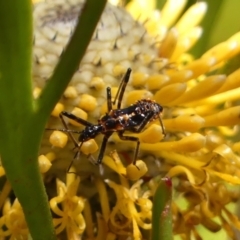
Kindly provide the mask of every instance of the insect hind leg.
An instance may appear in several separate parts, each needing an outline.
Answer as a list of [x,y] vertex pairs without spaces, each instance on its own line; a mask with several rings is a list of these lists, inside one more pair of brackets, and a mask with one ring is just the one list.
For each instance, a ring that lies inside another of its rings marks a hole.
[[132,162],[135,166],[138,155],[140,143],[139,138],[131,136],[127,136],[123,135],[124,131],[122,131],[118,133],[118,135],[121,140],[128,141],[133,141],[137,143],[136,146],[134,156],[134,158]]

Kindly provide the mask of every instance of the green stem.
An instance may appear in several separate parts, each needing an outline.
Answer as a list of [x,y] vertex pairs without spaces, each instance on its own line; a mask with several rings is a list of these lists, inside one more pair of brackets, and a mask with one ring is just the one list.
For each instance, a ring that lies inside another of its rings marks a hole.
[[25,0],[19,1],[9,0],[7,1],[0,1],[0,108],[0,146],[1,160],[6,172],[6,176],[11,184],[15,194],[20,202],[22,206],[31,235],[33,239],[46,240],[56,239],[50,210],[48,200],[39,170],[37,158],[42,134],[49,115],[53,107],[60,97],[80,61],[83,56],[105,4],[107,0],[88,0],[80,18],[77,30],[65,53],[48,84],[43,91],[42,95],[37,101],[32,99],[32,81],[31,76],[32,48],[32,4],[30,0]]
[[171,205],[172,195],[172,183],[170,179],[168,178],[164,178],[159,184],[159,185],[155,193],[153,201],[153,208],[152,213],[153,211],[152,224],[152,240],[173,240],[172,221]]

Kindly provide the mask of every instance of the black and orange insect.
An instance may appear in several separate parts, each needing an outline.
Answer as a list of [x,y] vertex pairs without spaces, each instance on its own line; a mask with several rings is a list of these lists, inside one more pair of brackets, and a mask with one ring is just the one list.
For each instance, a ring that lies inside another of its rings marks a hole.
[[[60,130],[68,133],[78,151],[74,158],[74,159],[79,156],[81,147],[83,143],[91,139],[94,139],[98,134],[103,134],[103,139],[97,160],[95,163],[97,165],[101,164],[109,137],[115,132],[116,132],[121,140],[128,141],[132,141],[136,142],[136,147],[134,156],[133,160],[133,164],[135,164],[138,156],[140,142],[138,138],[136,137],[124,135],[125,131],[136,133],[140,133],[148,123],[154,120],[159,119],[163,134],[165,135],[164,127],[160,115],[163,110],[162,106],[157,103],[153,100],[147,99],[143,99],[139,100],[134,104],[130,106],[125,108],[121,108],[122,101],[126,87],[130,79],[131,69],[129,68],[125,74],[121,82],[119,87],[115,98],[113,102],[112,101],[111,87],[106,87],[107,97],[107,106],[108,112],[103,116],[99,119],[97,124],[93,124],[68,112],[64,111],[60,113],[60,117],[62,121],[65,128]],[[65,122],[64,117],[71,119],[85,126],[85,129],[82,131],[70,130]],[[79,134],[78,141],[73,137],[72,133],[75,133]],[[117,108],[113,110],[113,106],[117,103]],[[68,169],[69,170],[73,163],[72,161]]]

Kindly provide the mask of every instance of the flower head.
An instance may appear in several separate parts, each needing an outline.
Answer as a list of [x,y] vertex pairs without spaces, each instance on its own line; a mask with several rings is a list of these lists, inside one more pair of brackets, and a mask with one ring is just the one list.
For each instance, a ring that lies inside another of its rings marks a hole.
[[[205,2],[195,3],[179,18],[186,4],[184,0],[179,1],[169,0],[161,11],[156,10],[155,1],[133,0],[123,8],[108,3],[84,57],[63,95],[53,110],[48,124],[49,128],[64,129],[58,116],[63,110],[67,111],[84,120],[96,124],[102,115],[107,114],[106,88],[111,86],[112,98],[116,95],[120,80],[128,68],[132,68],[132,74],[123,99],[122,107],[127,107],[142,99],[154,100],[163,107],[163,123],[167,133],[164,139],[160,123],[154,121],[140,133],[126,133],[129,137],[138,138],[140,142],[140,159],[131,165],[136,142],[132,141],[124,141],[114,134],[109,139],[103,162],[105,167],[101,177],[97,168],[84,158],[91,159],[90,155],[98,156],[98,147],[102,141],[101,135],[84,143],[81,149],[80,161],[76,161],[76,173],[92,175],[94,180],[88,186],[92,193],[99,194],[100,208],[90,204],[94,194],[83,193],[84,198],[77,195],[80,179],[72,174],[67,174],[66,184],[57,179],[57,196],[49,200],[53,213],[61,217],[53,217],[57,233],[62,232],[65,228],[69,238],[77,239],[85,229],[87,236],[92,239],[103,239],[130,236],[134,239],[140,239],[142,235],[141,229],[151,229],[152,199],[157,183],[151,180],[147,187],[140,178],[144,177],[152,180],[156,175],[167,176],[175,179],[175,195],[183,197],[188,204],[184,210],[177,200],[172,205],[174,224],[174,232],[188,239],[192,237],[201,238],[196,226],[201,225],[214,232],[224,228],[232,238],[233,234],[230,226],[240,227],[238,218],[228,210],[227,204],[235,201],[239,196],[228,184],[240,184],[239,159],[239,142],[235,143],[232,137],[238,132],[239,116],[240,109],[238,102],[240,98],[239,83],[239,68],[229,74],[219,74],[218,70],[230,59],[240,53],[240,34],[238,33],[204,53],[197,59],[190,55],[189,51],[201,36],[202,30],[199,24],[208,8]],[[33,60],[34,98],[39,97],[46,81],[52,73],[57,62],[69,39],[77,21],[77,14],[82,8],[84,0],[74,0],[64,3],[60,0],[54,0],[34,4],[34,21],[35,35]],[[69,138],[61,132],[45,133],[40,153],[55,160],[50,174],[63,178],[68,165],[73,160],[72,141],[77,142],[72,134]],[[66,127],[81,132],[85,127],[71,119],[67,119]],[[109,158],[108,154],[115,149],[123,156],[121,160],[116,153]],[[116,201],[107,189],[106,184],[112,189],[116,197]],[[45,167],[45,156],[40,156],[41,161]],[[50,149],[49,141],[55,147]],[[219,218],[220,222],[215,221],[215,217]]]

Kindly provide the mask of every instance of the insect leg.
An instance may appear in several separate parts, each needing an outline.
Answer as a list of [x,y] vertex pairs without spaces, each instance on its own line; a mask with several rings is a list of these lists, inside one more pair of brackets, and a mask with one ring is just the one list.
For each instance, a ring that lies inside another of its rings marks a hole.
[[125,89],[130,78],[130,75],[132,70],[129,67],[127,71],[124,76],[125,77],[123,77],[119,87],[117,93],[113,102],[114,106],[117,100],[118,100],[117,110],[121,108],[121,104],[125,90]]
[[133,132],[140,133],[143,129],[148,123],[154,115],[154,112],[148,112],[144,119],[143,120],[140,124],[138,128],[134,130],[133,131]]
[[62,111],[59,116],[60,116],[61,119],[63,119],[63,115],[64,116],[77,122],[85,126],[92,126],[93,124],[81,118],[80,118],[73,114],[65,111]]
[[118,135],[121,140],[128,141],[135,141],[137,143],[134,155],[134,158],[132,163],[135,164],[137,159],[139,150],[140,142],[138,138],[137,137],[129,136],[123,136],[124,131],[120,131],[119,133],[118,131]]
[[112,97],[111,92],[111,88],[109,87],[107,87],[106,91],[107,89],[107,103],[108,111],[109,113],[112,109],[112,103],[111,99]]
[[63,113],[65,112],[61,112],[59,115],[60,118],[64,126],[67,131],[66,131],[68,134],[70,138],[74,144],[75,148],[78,147],[78,142],[75,138],[72,133],[72,131],[69,131],[69,129],[63,117]]
[[98,165],[102,163],[103,156],[105,151],[108,139],[112,134],[112,132],[107,133],[109,134],[105,134],[102,142],[101,148],[99,152],[99,155],[97,160],[96,165]]
[[69,171],[72,166],[74,161],[79,158],[80,154],[80,149],[83,143],[84,142],[82,142],[78,145],[79,149],[74,156],[73,160],[71,162],[68,167],[66,172],[68,173],[72,173],[77,174],[74,172],[69,172]]

